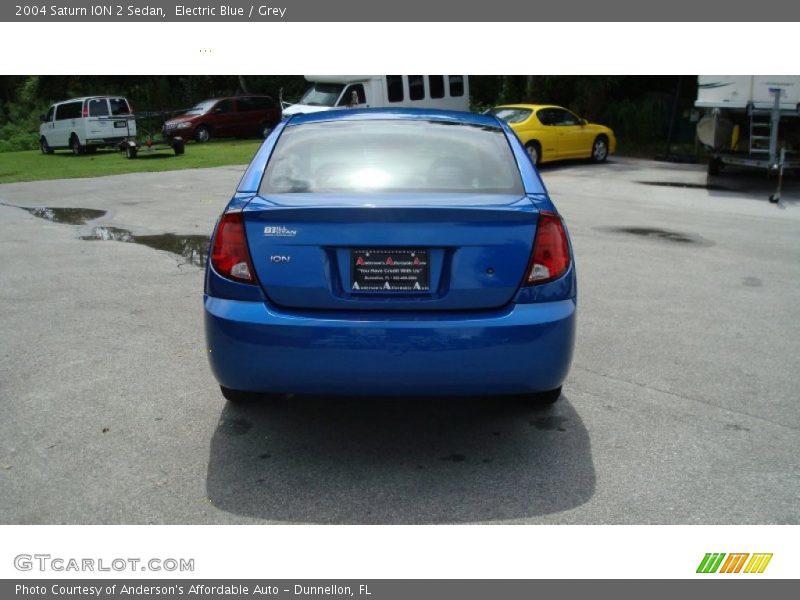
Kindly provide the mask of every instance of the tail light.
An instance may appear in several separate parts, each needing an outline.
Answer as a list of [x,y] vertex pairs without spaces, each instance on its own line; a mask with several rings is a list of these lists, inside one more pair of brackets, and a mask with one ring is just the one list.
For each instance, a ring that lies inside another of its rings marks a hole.
[[89,110],[88,101],[84,101],[82,111],[82,117],[85,118],[89,117]]
[[523,285],[529,286],[549,282],[563,275],[570,266],[569,242],[560,216],[554,213],[543,211],[539,216],[532,254],[525,279]]
[[223,214],[218,223],[214,236],[214,241],[211,254],[211,264],[218,273],[227,278],[244,283],[255,283],[255,274],[247,247],[242,214],[238,212]]

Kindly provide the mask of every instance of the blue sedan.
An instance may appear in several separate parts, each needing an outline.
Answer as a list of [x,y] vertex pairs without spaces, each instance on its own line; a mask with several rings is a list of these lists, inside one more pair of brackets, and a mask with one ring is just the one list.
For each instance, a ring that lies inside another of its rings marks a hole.
[[556,402],[570,367],[575,337],[576,283],[574,260],[567,230],[522,144],[507,125],[493,116],[419,109],[366,109],[323,112],[292,117],[275,128],[255,156],[214,230],[205,281],[205,330],[211,368],[226,398],[235,401],[266,393],[377,395],[523,395],[539,402]]

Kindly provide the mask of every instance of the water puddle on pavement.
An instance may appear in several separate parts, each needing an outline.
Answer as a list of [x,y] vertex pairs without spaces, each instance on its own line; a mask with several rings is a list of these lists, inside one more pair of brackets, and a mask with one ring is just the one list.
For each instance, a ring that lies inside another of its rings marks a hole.
[[613,233],[619,233],[672,242],[682,244],[690,244],[706,246],[714,245],[713,243],[700,237],[691,234],[667,230],[658,228],[640,227],[598,227],[597,230]]
[[[145,235],[134,235],[129,230],[107,226],[94,226],[90,234],[80,236],[80,239],[90,241],[115,241],[141,244],[157,250],[163,250],[183,258],[187,264],[204,267],[206,263],[210,238],[202,235],[180,235],[169,233]],[[6,206],[22,209],[34,216],[42,219],[61,224],[76,225],[84,225],[105,215],[107,211],[96,209],[52,207],[29,207],[0,203]]]
[[661,181],[638,181],[639,184],[646,185],[664,187],[686,188],[693,189],[703,189],[711,191],[732,191],[731,189],[724,186],[712,184],[703,184],[679,182]]
[[163,250],[182,257],[187,263],[200,267],[204,267],[206,263],[209,243],[209,237],[200,235],[179,235],[170,233],[147,235],[134,235],[129,230],[113,227],[99,226],[93,228],[91,234],[81,236],[80,239],[88,241],[114,241],[141,244],[157,250]]
[[103,210],[80,208],[42,207],[30,207],[16,206],[36,217],[62,224],[79,225],[85,224],[89,221],[102,217],[107,213]]

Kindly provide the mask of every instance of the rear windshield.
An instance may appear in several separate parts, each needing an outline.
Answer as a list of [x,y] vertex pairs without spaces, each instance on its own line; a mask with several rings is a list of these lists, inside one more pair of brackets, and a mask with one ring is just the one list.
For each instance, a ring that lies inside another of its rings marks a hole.
[[322,122],[287,127],[279,139],[265,172],[260,192],[264,194],[291,193],[423,192],[523,194],[523,189],[519,172],[505,134],[497,127],[438,121],[398,120],[363,120]]
[[89,117],[103,117],[109,115],[108,101],[104,98],[97,98],[95,99],[91,99],[88,101]]
[[124,98],[110,98],[109,101],[112,116],[129,115],[131,111],[127,102]]
[[532,110],[520,108],[496,107],[487,112],[509,123],[519,123],[524,121],[530,117]]

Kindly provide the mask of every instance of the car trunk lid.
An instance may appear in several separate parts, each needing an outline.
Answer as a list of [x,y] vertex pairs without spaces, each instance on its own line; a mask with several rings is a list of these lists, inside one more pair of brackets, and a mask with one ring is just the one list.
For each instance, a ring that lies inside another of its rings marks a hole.
[[539,211],[526,196],[469,193],[353,195],[291,193],[254,198],[243,211],[245,228],[256,275],[270,301],[280,306],[303,309],[368,310],[469,310],[495,308],[509,303],[523,279],[530,255]]

